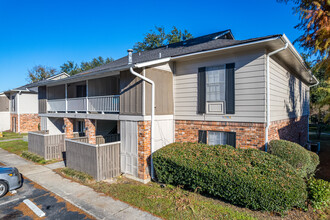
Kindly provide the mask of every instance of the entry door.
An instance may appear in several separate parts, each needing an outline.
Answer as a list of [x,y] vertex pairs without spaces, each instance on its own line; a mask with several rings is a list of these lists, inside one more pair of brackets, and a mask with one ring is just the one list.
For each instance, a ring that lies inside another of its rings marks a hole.
[[85,122],[83,121],[78,121],[78,130],[79,136],[85,136]]
[[126,173],[137,177],[138,175],[138,143],[137,138],[138,140],[137,122],[129,121],[121,121],[120,124],[121,147],[121,172]]
[[12,131],[16,133],[16,117],[13,117],[12,120]]

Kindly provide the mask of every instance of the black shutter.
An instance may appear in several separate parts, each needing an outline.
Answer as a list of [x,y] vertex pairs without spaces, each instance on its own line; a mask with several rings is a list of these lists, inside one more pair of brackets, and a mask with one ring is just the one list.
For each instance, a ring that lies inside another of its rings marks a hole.
[[226,114],[235,114],[235,63],[229,63],[231,64],[226,64]]
[[206,99],[206,72],[205,74],[206,68],[204,67],[202,67],[198,69],[198,108],[197,106],[198,110],[197,109],[198,114],[203,114],[205,113]]
[[207,142],[207,131],[199,130],[198,136],[199,134],[198,139],[198,143],[202,143],[206,144]]
[[236,132],[227,132],[227,144],[231,146],[236,147]]

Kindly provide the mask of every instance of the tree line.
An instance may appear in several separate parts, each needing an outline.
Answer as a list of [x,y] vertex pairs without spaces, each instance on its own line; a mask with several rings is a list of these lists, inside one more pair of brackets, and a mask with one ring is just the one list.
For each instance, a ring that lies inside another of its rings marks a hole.
[[[100,56],[96,58],[94,58],[90,61],[84,62],[84,61],[79,64],[73,61],[68,61],[59,67],[59,71],[55,68],[42,65],[38,65],[28,70],[28,74],[27,81],[31,83],[43,80],[52,76],[59,73],[64,72],[71,76],[94,68],[114,61],[114,59],[110,57],[102,58],[104,57]],[[135,43],[133,47],[135,52],[139,52],[152,49],[163,46],[169,44],[191,39],[193,38],[192,34],[185,30],[181,30],[174,26],[170,32],[166,33],[165,28],[161,27],[155,26],[154,30],[150,30],[147,34],[146,32],[144,39],[140,42]]]

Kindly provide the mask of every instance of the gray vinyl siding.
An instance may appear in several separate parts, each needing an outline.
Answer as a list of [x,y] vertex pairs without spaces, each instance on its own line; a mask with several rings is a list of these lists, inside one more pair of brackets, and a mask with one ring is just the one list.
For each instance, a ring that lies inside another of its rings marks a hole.
[[1,97],[0,95],[0,112],[9,112],[9,99],[6,95],[2,95]]
[[290,71],[285,68],[276,61],[270,57],[270,64],[269,62],[270,70],[270,92],[271,114],[271,121],[284,120],[282,119],[294,118],[306,115],[309,115],[309,87],[300,80],[290,73]]
[[205,120],[214,121],[256,122],[265,122],[266,113],[265,108],[265,55],[264,50],[256,51],[244,52],[233,54],[228,54],[190,60],[176,63],[176,71],[174,79],[175,120],[204,120],[204,116],[197,113],[197,73],[199,67],[204,67],[221,65],[229,63],[235,63],[235,114],[221,115],[215,115],[205,114]]

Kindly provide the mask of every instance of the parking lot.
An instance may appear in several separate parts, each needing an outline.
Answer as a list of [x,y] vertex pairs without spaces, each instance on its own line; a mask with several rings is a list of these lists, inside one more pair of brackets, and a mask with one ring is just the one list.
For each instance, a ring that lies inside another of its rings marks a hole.
[[16,194],[8,193],[7,195],[0,199],[0,219],[38,219],[38,217],[22,200],[29,199],[36,205],[47,215],[41,219],[66,219],[70,220],[77,219],[96,219],[89,215],[73,205],[52,193],[26,178],[24,178],[23,186],[16,190],[18,192]]

